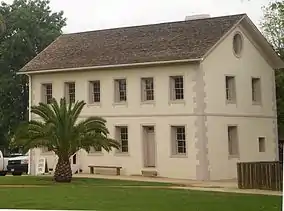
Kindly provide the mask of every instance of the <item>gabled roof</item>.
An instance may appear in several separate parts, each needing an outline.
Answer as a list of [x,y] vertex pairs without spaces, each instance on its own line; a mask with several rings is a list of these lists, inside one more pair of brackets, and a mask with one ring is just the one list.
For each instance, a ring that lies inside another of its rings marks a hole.
[[218,17],[184,21],[147,25],[102,30],[69,34],[64,34],[59,37],[25,66],[20,70],[26,72],[44,70],[63,69],[106,66],[141,63],[150,62],[163,62],[177,60],[199,60],[234,26],[246,15],[244,14]]

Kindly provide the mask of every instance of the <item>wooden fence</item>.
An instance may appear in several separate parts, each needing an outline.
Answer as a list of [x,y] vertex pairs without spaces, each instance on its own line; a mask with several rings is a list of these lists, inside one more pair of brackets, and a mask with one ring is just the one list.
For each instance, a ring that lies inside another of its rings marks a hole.
[[276,162],[255,162],[239,163],[237,164],[238,186],[241,189],[260,189],[265,190],[282,191],[283,177],[283,169],[282,167],[283,163],[278,161],[274,161]]

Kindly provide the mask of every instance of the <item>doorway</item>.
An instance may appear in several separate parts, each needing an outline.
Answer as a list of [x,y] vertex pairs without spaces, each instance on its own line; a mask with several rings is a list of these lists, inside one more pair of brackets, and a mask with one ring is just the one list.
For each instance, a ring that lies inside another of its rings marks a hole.
[[144,159],[144,167],[146,167],[151,168],[156,167],[156,151],[155,134],[155,130],[154,126],[143,126],[143,141]]

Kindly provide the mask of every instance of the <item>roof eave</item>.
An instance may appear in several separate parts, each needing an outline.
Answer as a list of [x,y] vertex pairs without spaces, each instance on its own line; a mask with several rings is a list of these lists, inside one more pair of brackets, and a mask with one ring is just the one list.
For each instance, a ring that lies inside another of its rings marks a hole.
[[162,65],[173,64],[192,63],[198,63],[204,60],[202,59],[204,58],[199,58],[195,59],[186,59],[178,60],[160,61],[150,62],[136,63],[122,64],[112,65],[94,66],[84,67],[68,68],[52,69],[38,70],[20,71],[15,74],[20,75],[37,74],[44,73],[53,73],[62,72],[73,71],[86,70],[105,69],[121,68],[126,67],[136,67],[143,66]]
[[273,48],[268,41],[258,29],[248,16],[244,16],[246,17],[242,20],[245,20],[245,24],[246,22],[251,28],[257,37],[257,38],[262,46],[263,49],[270,61],[270,64],[273,69],[277,69],[284,68],[284,62],[279,56]]

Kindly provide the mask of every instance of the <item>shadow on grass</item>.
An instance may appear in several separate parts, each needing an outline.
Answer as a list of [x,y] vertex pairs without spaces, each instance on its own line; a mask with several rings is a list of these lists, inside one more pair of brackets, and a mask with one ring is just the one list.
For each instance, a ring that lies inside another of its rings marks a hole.
[[[170,183],[147,182],[135,181],[130,181],[118,180],[108,179],[86,178],[73,178],[71,183],[72,185],[81,186],[162,186],[167,186],[165,187],[172,186],[177,186]],[[13,176],[6,176],[4,177],[0,177],[0,186],[3,185],[39,185],[43,186],[44,185],[71,185],[67,183],[57,183],[53,181],[53,177],[49,176],[17,176],[19,177]]]

